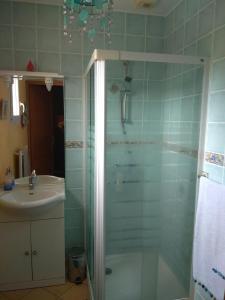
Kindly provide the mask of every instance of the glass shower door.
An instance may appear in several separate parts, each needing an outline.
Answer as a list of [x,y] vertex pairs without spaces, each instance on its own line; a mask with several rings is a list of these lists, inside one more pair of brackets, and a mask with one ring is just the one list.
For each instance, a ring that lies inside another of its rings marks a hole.
[[196,179],[198,160],[199,132],[202,90],[203,66],[166,63],[125,61],[106,61],[106,84],[107,90],[106,105],[107,109],[106,134],[106,160],[105,231],[106,300],[171,300],[189,297],[191,272],[191,264],[195,200]]
[[95,124],[94,89],[94,67],[92,67],[86,79],[86,132],[86,154],[85,152],[86,160],[86,221],[86,247],[88,270],[90,279],[93,290],[94,290],[94,230],[95,226],[94,223],[95,219],[94,198],[94,180],[95,158]]

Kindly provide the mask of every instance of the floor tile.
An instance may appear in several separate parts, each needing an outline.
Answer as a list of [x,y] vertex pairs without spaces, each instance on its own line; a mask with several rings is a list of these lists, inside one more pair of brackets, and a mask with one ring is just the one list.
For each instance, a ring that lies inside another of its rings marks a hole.
[[44,289],[53,294],[57,296],[61,296],[66,293],[69,289],[73,287],[74,284],[69,282],[66,282],[66,283],[62,285],[58,285],[46,287]]
[[33,289],[28,295],[23,298],[23,300],[55,300],[60,298],[48,292],[42,288],[37,288],[39,289]]
[[0,294],[0,300],[8,300],[1,292]]
[[66,300],[88,300],[88,289],[86,285],[82,284],[83,285],[75,285],[70,289],[62,296],[61,295],[61,299]]
[[22,299],[31,292],[31,289],[23,289],[25,290],[20,290],[10,291],[2,292],[2,295],[6,297],[7,299],[12,300],[20,300]]

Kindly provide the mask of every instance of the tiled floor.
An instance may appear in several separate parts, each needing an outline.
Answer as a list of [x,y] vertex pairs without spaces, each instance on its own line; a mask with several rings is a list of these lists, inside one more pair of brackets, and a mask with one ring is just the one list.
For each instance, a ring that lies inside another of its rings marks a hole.
[[88,286],[86,280],[83,284],[79,285],[74,284],[69,282],[67,282],[63,285],[51,286],[50,287],[38,288],[22,290],[8,291],[4,292],[0,292],[0,300],[89,300],[88,290]]

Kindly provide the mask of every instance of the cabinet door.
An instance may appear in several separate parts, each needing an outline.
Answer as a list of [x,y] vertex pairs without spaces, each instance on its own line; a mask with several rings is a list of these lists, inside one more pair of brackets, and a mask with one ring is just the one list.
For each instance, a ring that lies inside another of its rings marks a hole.
[[18,223],[0,223],[0,284],[11,283],[24,282],[32,280],[31,257],[30,236],[30,224],[25,222]]
[[40,221],[32,222],[31,227],[32,253],[33,280],[41,280],[55,278],[61,278],[65,276],[65,268],[64,229],[64,219],[54,219],[50,220],[44,220]]

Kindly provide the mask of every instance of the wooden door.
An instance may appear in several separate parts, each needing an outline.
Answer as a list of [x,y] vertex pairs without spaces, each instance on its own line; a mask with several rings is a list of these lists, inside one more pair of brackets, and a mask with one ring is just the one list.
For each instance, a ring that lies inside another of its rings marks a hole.
[[35,169],[38,175],[53,175],[53,170],[54,154],[53,150],[54,142],[53,114],[53,98],[52,93],[47,91],[45,85],[40,85],[36,84],[28,83],[27,89],[28,93],[29,105],[29,146],[31,170]]
[[1,237],[0,246],[0,284],[27,282],[32,280],[31,256],[30,237],[30,223],[21,222],[19,223],[0,223],[0,239]]
[[42,280],[54,278],[64,278],[65,274],[65,261],[64,238],[64,219],[59,219],[45,220],[32,222],[31,229],[32,251],[33,280]]

